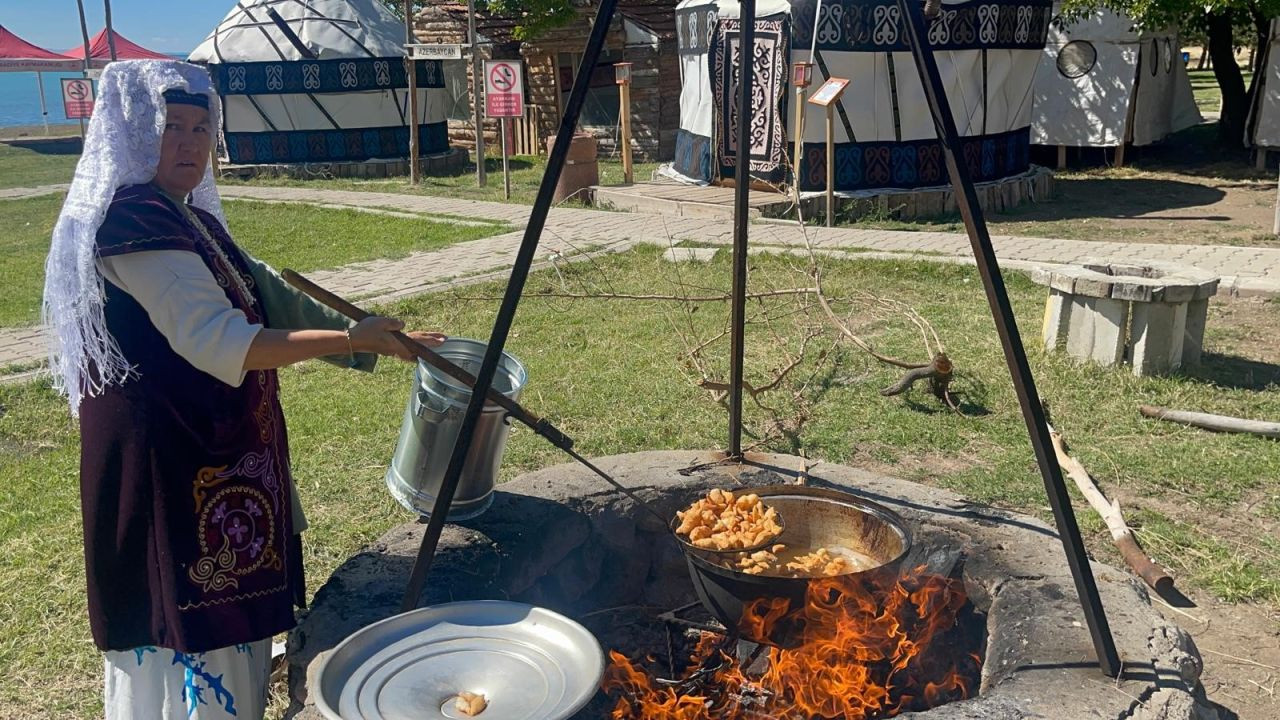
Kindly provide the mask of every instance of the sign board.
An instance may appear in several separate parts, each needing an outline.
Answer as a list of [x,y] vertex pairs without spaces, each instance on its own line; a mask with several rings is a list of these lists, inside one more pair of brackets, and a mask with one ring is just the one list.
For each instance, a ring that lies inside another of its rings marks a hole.
[[87,77],[93,80],[97,80],[101,77],[103,70],[102,68],[92,68],[85,71]]
[[524,101],[522,61],[516,60],[485,61],[484,73],[486,117],[492,118],[513,117],[522,117],[524,113]]
[[831,77],[808,98],[808,102],[817,105],[825,107],[837,102],[847,87],[850,81],[846,79]]
[[410,51],[410,56],[414,59],[447,60],[458,60],[462,58],[462,46],[458,44],[412,44],[406,46]]
[[806,88],[811,84],[812,76],[813,63],[805,62],[797,62],[793,64],[793,77],[792,82],[795,87],[802,88]]
[[93,84],[91,80],[80,78],[62,78],[61,83],[65,117],[69,119],[88,119],[93,112],[94,98]]

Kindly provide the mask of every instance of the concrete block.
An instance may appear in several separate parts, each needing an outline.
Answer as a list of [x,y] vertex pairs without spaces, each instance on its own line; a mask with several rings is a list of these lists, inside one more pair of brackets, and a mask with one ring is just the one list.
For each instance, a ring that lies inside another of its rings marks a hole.
[[1176,303],[1184,303],[1194,299],[1198,285],[1192,284],[1188,284],[1178,283],[1166,285],[1163,290],[1156,299],[1161,302]]
[[1144,282],[1127,278],[1123,283],[1113,283],[1111,295],[1113,299],[1129,301],[1137,303],[1149,303],[1153,301],[1155,293],[1159,288],[1158,284],[1150,282]]
[[1046,302],[1042,325],[1042,338],[1044,350],[1049,353],[1066,344],[1070,316],[1072,305],[1070,295],[1051,289]]
[[1186,303],[1134,303],[1129,335],[1131,339],[1133,373],[1138,376],[1167,374],[1180,366],[1187,311]]
[[1094,339],[1093,307],[1095,299],[1084,296],[1070,296],[1071,303],[1067,326],[1066,352],[1073,357],[1080,359],[1086,359],[1092,356]]
[[1076,277],[1076,273],[1072,272],[1072,268],[1056,269],[1051,275],[1049,284],[1051,288],[1058,291],[1069,294],[1074,292]]
[[1196,292],[1193,299],[1197,300],[1209,298],[1217,294],[1220,280],[1214,279],[1215,280],[1200,283],[1197,287]]
[[1186,316],[1185,320],[1183,346],[1181,356],[1182,366],[1187,367],[1199,365],[1201,361],[1203,348],[1203,337],[1207,319],[1208,299],[1197,299],[1186,304]]
[[1086,275],[1075,279],[1074,294],[1104,299],[1110,296],[1112,287],[1112,283],[1108,280],[1102,278]]
[[1128,330],[1127,325],[1130,303],[1122,301],[1099,297],[1090,299],[1092,303],[1092,346],[1089,359],[1104,366],[1110,366],[1123,362]]

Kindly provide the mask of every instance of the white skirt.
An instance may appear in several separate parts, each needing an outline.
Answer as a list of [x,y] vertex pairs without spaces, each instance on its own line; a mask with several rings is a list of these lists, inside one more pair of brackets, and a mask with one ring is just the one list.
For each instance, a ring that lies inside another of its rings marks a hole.
[[266,707],[271,660],[271,638],[190,655],[164,648],[146,647],[105,653],[104,699],[106,720],[225,720],[229,718],[257,720],[263,717]]

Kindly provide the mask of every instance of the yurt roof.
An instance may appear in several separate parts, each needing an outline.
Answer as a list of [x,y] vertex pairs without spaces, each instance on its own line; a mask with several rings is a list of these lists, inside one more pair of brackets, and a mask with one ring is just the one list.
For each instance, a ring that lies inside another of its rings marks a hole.
[[189,57],[192,62],[221,63],[268,61],[298,61],[306,59],[271,18],[269,10],[279,15],[302,43],[319,59],[400,57],[404,55],[404,24],[377,0],[240,0]]

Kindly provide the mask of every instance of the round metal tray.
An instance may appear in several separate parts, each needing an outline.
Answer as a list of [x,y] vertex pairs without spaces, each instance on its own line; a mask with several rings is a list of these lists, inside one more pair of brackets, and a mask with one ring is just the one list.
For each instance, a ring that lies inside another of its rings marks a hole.
[[481,720],[549,720],[570,717],[596,694],[604,669],[604,654],[596,638],[580,624],[549,610],[525,604],[502,601],[468,601],[431,606],[382,620],[352,634],[321,660],[308,688],[322,714],[333,720],[423,720],[467,718],[453,707],[459,691],[468,691],[486,696],[487,708],[475,717]]

